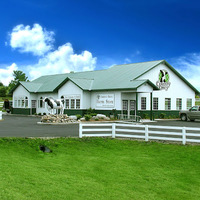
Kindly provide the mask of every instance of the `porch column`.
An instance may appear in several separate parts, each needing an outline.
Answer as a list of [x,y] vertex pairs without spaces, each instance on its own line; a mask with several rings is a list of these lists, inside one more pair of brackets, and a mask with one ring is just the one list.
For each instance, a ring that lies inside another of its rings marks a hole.
[[151,99],[153,99],[152,95],[153,96],[151,91],[150,96],[150,120],[154,119],[153,118],[153,113],[152,104],[153,100]]
[[138,114],[138,93],[136,91],[136,99],[135,112],[137,116]]

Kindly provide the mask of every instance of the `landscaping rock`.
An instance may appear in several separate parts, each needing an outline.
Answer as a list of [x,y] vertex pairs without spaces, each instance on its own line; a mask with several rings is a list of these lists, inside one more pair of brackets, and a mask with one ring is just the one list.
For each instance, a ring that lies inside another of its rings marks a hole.
[[77,122],[77,117],[75,116],[69,116],[66,114],[61,114],[63,115],[59,114],[61,115],[46,115],[42,116],[41,121],[43,123],[73,123]]

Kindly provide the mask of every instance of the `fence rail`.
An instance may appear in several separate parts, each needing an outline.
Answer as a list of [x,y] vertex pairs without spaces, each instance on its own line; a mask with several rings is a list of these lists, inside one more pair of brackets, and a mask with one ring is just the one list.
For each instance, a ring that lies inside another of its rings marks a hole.
[[0,102],[0,107],[3,107],[4,102]]
[[185,146],[186,142],[191,142],[200,143],[200,128],[184,127],[159,126],[147,125],[141,125],[119,124],[112,123],[106,124],[84,124],[80,123],[79,126],[79,136],[80,138],[85,137],[113,137],[111,138],[120,137],[129,138],[144,139],[145,141],[154,140],[162,140],[175,141],[182,142]]

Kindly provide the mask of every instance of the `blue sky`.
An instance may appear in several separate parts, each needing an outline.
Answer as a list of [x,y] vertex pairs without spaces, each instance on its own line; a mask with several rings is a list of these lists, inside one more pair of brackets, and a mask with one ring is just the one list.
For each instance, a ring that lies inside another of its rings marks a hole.
[[54,73],[62,73],[72,71],[95,70],[107,68],[115,64],[121,64],[165,59],[184,76],[196,87],[200,89],[200,84],[196,75],[200,70],[200,2],[192,0],[160,0],[148,1],[142,0],[138,1],[130,0],[53,0],[7,0],[1,2],[0,9],[0,73],[0,81],[6,84],[12,79],[12,70],[22,70],[32,79],[42,75]]

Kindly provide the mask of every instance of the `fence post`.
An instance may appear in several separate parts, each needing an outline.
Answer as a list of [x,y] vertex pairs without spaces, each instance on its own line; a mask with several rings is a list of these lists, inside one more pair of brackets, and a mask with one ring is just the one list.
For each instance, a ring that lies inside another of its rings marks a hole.
[[186,127],[183,127],[182,130],[182,144],[185,145],[186,143]]
[[114,122],[112,125],[112,138],[115,138],[116,137],[115,133],[116,135],[116,124]]
[[0,120],[2,120],[2,111],[0,111]]
[[148,125],[145,125],[145,141],[146,141],[150,140],[148,138],[149,133],[148,135]]
[[79,123],[79,138],[82,138],[82,125],[83,124]]

